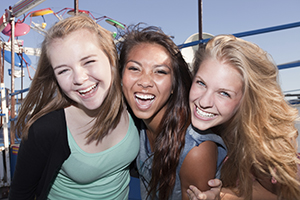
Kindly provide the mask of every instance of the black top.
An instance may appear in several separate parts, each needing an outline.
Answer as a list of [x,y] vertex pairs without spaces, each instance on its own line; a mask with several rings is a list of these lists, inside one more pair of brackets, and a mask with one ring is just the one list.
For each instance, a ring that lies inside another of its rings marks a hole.
[[69,156],[71,152],[68,145],[66,121],[65,116],[64,109],[60,109],[49,113],[43,116],[33,123],[29,130],[28,139],[21,142],[17,158],[16,168],[14,173],[9,195],[9,200],[34,199],[47,199],[48,194],[55,179],[63,163]]

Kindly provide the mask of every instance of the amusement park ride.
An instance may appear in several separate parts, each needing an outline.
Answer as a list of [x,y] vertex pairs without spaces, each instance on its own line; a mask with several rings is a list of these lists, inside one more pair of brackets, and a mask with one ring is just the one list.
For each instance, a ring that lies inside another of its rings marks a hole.
[[[0,31],[5,35],[9,37],[9,40],[5,42],[0,39],[0,49],[1,53],[0,60],[0,89],[1,97],[0,112],[0,137],[3,132],[3,147],[0,143],[0,187],[9,187],[11,183],[11,179],[13,172],[13,166],[11,167],[11,154],[18,153],[14,151],[14,147],[16,139],[13,128],[17,113],[18,102],[16,103],[16,95],[22,95],[17,100],[22,100],[24,92],[28,92],[28,88],[24,89],[22,84],[21,90],[15,91],[15,78],[21,78],[21,84],[25,75],[24,70],[26,67],[29,79],[32,79],[29,68],[35,69],[31,66],[31,61],[28,56],[40,56],[40,49],[36,48],[24,47],[22,40],[14,39],[27,34],[32,29],[42,35],[46,34],[46,23],[43,16],[52,15],[58,20],[62,20],[65,16],[65,14],[72,15],[82,14],[90,17],[98,23],[103,20],[116,28],[117,32],[111,33],[117,42],[120,38],[119,31],[127,29],[126,25],[111,18],[106,16],[95,18],[90,11],[78,9],[78,0],[74,0],[74,8],[65,8],[55,13],[51,8],[47,8],[34,11],[30,10],[46,0],[20,0],[19,2],[5,10],[5,12],[0,18]],[[184,43],[179,46],[186,61],[190,64],[192,61],[194,53],[198,49],[198,44],[207,42],[212,36],[211,34],[202,33],[202,29],[201,12],[199,15],[199,32],[190,36]],[[242,37],[286,29],[300,27],[300,22],[289,24],[262,29],[233,34],[237,37]],[[6,89],[4,82],[4,60],[12,65],[9,71],[11,78],[10,90]],[[278,65],[279,69],[291,68],[300,66],[300,61],[296,61],[288,64]],[[40,23],[35,22],[36,17],[42,18],[44,22]],[[29,25],[24,22],[26,18],[30,18]],[[298,106],[300,94],[290,96],[298,96]],[[200,7],[199,8],[199,13],[203,9]],[[18,71],[15,67],[20,68]],[[199,2],[199,6],[203,5]],[[19,18],[23,15],[22,19]]]

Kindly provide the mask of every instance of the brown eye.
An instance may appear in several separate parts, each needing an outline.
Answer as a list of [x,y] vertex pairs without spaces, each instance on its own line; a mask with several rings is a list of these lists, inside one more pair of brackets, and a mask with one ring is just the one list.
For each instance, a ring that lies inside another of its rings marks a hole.
[[136,67],[132,66],[127,68],[129,69],[127,70],[133,71],[137,71],[139,69]]

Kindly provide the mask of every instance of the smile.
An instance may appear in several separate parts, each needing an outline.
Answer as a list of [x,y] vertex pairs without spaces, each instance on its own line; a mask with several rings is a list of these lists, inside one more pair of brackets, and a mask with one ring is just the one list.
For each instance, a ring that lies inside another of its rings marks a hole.
[[155,96],[154,95],[144,94],[135,94],[135,97],[136,101],[140,107],[141,106],[143,108],[147,108],[151,105],[155,98]]
[[83,96],[87,95],[87,94],[91,93],[97,88],[98,84],[98,83],[94,85],[89,87],[90,88],[88,88],[84,90],[78,90],[79,93]]
[[196,106],[196,111],[199,116],[204,117],[211,118],[215,116],[215,114],[205,112],[201,110]]

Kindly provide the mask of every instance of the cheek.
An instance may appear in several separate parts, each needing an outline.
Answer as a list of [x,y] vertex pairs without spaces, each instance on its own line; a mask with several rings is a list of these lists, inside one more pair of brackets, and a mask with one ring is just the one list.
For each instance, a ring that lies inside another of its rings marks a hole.
[[190,102],[194,102],[196,99],[201,98],[202,95],[201,90],[200,90],[194,86],[194,83],[191,87],[189,95],[189,100]]
[[96,65],[90,68],[86,71],[86,75],[87,74],[91,76],[96,78],[97,79],[103,80],[103,81],[111,83],[113,78],[113,70],[115,74],[116,72],[116,70],[109,65],[108,64],[106,65]]
[[158,78],[154,78],[153,80],[158,89],[162,90],[160,91],[163,92],[167,92],[165,93],[170,94],[172,90],[172,82],[171,78],[162,79]]
[[132,86],[132,80],[126,76],[123,76],[122,81],[122,90],[125,97],[128,102],[129,99],[129,91]]
[[60,77],[56,77],[57,82],[59,86],[62,90],[64,92],[68,89],[70,84],[71,84],[70,82],[70,78],[67,76],[61,77],[63,76],[58,76]]
[[224,108],[224,113],[226,113],[226,115],[228,118],[229,119],[235,114],[239,106],[239,102],[227,102],[229,103],[225,103],[222,107]]
[[131,86],[133,81],[133,79],[128,76],[129,75],[124,74],[122,80],[122,87],[123,91],[124,91],[128,90]]
[[129,101],[129,96],[128,91],[126,87],[125,88],[123,84],[122,89],[122,91],[126,100]]

